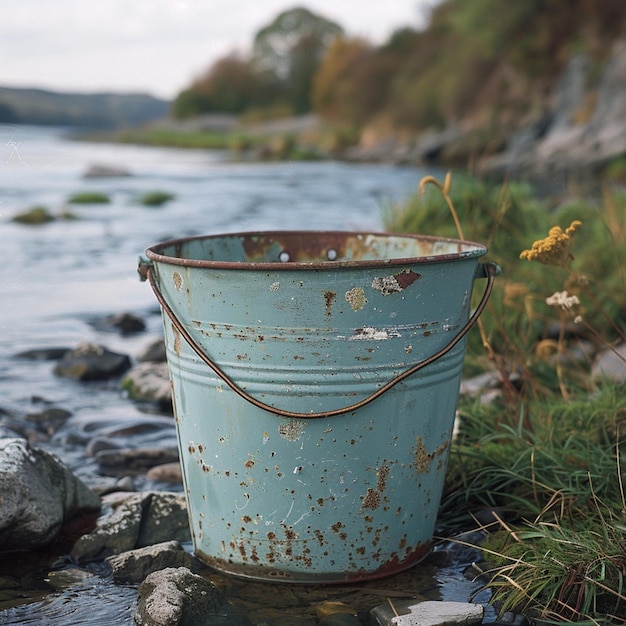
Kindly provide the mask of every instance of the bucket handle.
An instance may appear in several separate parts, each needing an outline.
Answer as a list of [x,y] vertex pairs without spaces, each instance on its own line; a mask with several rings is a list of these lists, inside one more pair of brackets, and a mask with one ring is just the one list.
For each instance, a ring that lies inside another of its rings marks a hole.
[[252,405],[285,418],[303,418],[308,419],[333,417],[355,411],[367,405],[401,381],[442,357],[461,341],[477,321],[486,306],[494,285],[495,277],[500,271],[500,267],[491,261],[480,265],[476,278],[487,277],[487,283],[482,297],[476,309],[463,327],[450,342],[436,353],[406,369],[384,385],[362,400],[341,408],[325,411],[305,413],[292,411],[274,407],[257,399],[248,393],[229,377],[202,349],[185,328],[165,300],[155,280],[152,269],[152,263],[141,263],[139,271],[143,279],[147,278],[161,307],[170,319],[176,329],[205,364],[225,382],[227,386]]

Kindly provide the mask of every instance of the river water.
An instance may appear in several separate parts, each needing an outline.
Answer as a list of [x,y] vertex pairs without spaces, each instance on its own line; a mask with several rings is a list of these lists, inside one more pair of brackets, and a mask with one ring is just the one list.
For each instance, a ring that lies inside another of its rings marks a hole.
[[[136,439],[129,434],[126,445],[177,445],[171,416],[149,415],[128,401],[112,383],[79,383],[53,376],[51,362],[16,358],[17,353],[38,348],[73,347],[86,340],[135,357],[162,333],[161,321],[150,286],[137,280],[137,256],[152,244],[174,237],[241,231],[291,229],[382,231],[383,208],[414,193],[422,176],[434,173],[408,167],[330,162],[284,163],[233,162],[225,153],[133,146],[68,140],[61,129],[0,124],[0,425],[51,405],[65,409],[73,415],[42,447],[56,453],[91,486],[102,481],[94,461],[85,455],[85,442],[99,433],[138,432]],[[0,610],[0,623],[131,624],[134,591],[115,587],[100,578],[97,585],[87,581],[12,610]],[[97,320],[128,311],[146,320],[147,332],[125,337],[102,328]],[[38,204],[57,216],[70,209],[77,219],[59,219],[40,226],[13,223],[12,217]],[[84,191],[100,191],[111,197],[108,204],[67,206],[70,194]],[[128,169],[131,176],[95,179],[83,176],[94,163]],[[173,193],[174,199],[160,208],[142,206],[136,200],[141,194],[157,190]],[[440,594],[459,586],[459,577],[452,576]],[[451,592],[455,598],[467,592]],[[139,481],[138,488],[151,487]]]

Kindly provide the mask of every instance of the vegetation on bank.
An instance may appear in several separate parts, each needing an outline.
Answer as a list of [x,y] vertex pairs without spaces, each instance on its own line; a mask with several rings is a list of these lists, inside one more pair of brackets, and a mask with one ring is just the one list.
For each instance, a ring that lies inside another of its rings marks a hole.
[[460,431],[451,453],[440,520],[447,533],[467,529],[489,510],[488,537],[483,547],[485,584],[492,588],[497,609],[523,612],[539,622],[623,623],[626,618],[626,502],[622,461],[625,450],[626,384],[591,376],[593,355],[625,341],[626,313],[626,191],[607,188],[599,201],[570,200],[553,207],[550,200],[538,200],[529,186],[517,183],[493,185],[472,179],[441,183],[430,178],[423,181],[424,195],[417,195],[403,206],[389,207],[385,216],[388,230],[457,236],[456,218],[465,238],[487,244],[490,258],[503,266],[490,302],[468,344],[467,374],[488,369],[497,372],[502,382],[500,395],[489,403],[473,397],[460,399]]
[[255,115],[280,111],[282,116],[314,112],[345,141],[346,137],[358,138],[365,130],[380,136],[396,135],[407,138],[431,129],[443,129],[455,122],[467,132],[463,154],[483,155],[500,149],[504,140],[518,124],[539,118],[549,108],[554,89],[573,53],[584,52],[593,67],[587,80],[585,104],[574,115],[580,123],[591,116],[603,67],[615,40],[626,35],[626,14],[622,0],[595,2],[572,0],[505,2],[498,0],[441,0],[432,6],[427,24],[421,31],[407,26],[396,30],[383,45],[376,46],[362,38],[348,36],[338,24],[300,7],[283,12],[256,34],[250,55],[231,54],[219,59],[175,98],[171,114],[179,120],[216,112]]

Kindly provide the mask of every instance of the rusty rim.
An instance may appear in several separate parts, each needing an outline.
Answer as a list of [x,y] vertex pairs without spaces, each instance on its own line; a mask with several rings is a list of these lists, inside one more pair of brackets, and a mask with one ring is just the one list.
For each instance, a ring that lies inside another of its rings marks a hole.
[[[257,231],[172,239],[154,245],[146,250],[146,257],[155,262],[181,266],[201,268],[271,271],[282,270],[315,270],[341,267],[346,268],[372,268],[411,264],[436,263],[483,256],[487,253],[487,247],[472,241],[426,235],[340,231]],[[290,245],[283,248],[276,261],[221,261],[202,259],[189,259],[181,256],[183,247],[192,241],[213,240],[218,239],[241,239],[245,250],[259,248],[259,240],[264,241],[266,245],[288,241]],[[458,246],[458,251],[451,253],[389,258],[356,260],[340,260],[349,244],[372,237],[383,239],[390,238],[418,241],[426,244],[445,243]],[[326,251],[327,259],[322,261],[301,261],[300,257],[310,254],[314,249],[319,257],[322,251]],[[179,257],[163,253],[166,248],[180,249]],[[336,256],[331,259],[331,253]]]

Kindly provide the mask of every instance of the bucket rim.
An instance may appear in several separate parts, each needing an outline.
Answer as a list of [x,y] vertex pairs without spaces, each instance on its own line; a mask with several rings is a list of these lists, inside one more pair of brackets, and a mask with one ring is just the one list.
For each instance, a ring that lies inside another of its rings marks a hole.
[[[153,262],[186,267],[229,270],[260,270],[275,271],[314,270],[334,268],[375,268],[412,264],[440,263],[484,256],[488,251],[485,245],[470,240],[409,233],[350,231],[344,230],[261,230],[257,231],[231,232],[169,239],[152,245],[146,249],[145,255]],[[425,255],[417,257],[403,257],[359,260],[285,261],[232,261],[201,259],[194,259],[172,256],[163,253],[164,247],[181,246],[189,242],[214,239],[268,237],[272,236],[283,237],[313,237],[338,238],[359,237],[363,238],[372,236],[381,238],[390,237],[423,241],[432,243],[438,242],[461,246],[465,249],[450,253]]]

